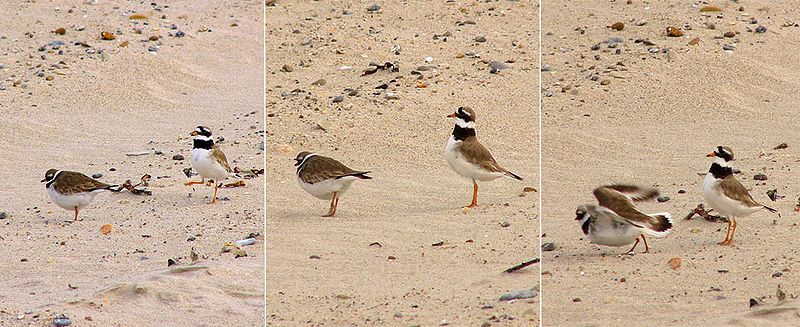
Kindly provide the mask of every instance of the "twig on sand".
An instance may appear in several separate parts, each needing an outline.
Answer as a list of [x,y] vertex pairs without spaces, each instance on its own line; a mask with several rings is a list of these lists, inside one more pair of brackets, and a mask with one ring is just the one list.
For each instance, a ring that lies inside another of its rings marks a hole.
[[117,192],[119,192],[125,189],[136,195],[152,195],[152,191],[148,190],[144,188],[136,188],[139,187],[144,187],[148,186],[148,182],[151,178],[151,175],[145,173],[141,178],[139,183],[133,185],[131,180],[126,180],[126,182],[122,184]]
[[510,268],[505,270],[504,272],[507,273],[511,273],[519,270],[539,262],[541,258],[536,258],[531,260],[523,262]]
[[234,168],[234,173],[239,175],[244,179],[250,179],[258,177],[260,175],[264,174],[265,169],[240,169],[237,167]]
[[706,210],[703,204],[701,203],[688,214],[683,220],[690,220],[696,215],[703,217],[706,220],[710,222],[728,222],[728,218],[717,215],[711,215],[710,213],[713,209]]

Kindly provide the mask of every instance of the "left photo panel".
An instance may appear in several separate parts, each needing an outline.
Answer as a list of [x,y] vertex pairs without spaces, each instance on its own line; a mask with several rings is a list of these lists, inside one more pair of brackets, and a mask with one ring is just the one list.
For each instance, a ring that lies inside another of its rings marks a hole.
[[4,275],[0,294],[0,326],[228,326],[261,326],[265,325],[264,180],[264,26],[262,1],[174,2],[167,3],[94,1],[0,3],[0,87],[0,188],[0,272]]

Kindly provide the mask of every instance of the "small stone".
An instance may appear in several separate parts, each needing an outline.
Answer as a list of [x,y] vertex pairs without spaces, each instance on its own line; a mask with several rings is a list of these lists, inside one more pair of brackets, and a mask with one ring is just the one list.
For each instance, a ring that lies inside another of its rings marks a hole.
[[127,47],[129,45],[129,41],[126,40],[126,41],[121,42],[119,45],[119,47]]
[[176,154],[171,158],[174,160],[180,161],[186,159],[180,154]]
[[66,29],[62,27],[60,28],[58,28],[52,32],[58,35],[65,35],[66,33]]
[[262,151],[265,150],[265,143],[266,142],[262,141],[258,144],[258,149]]
[[536,291],[532,290],[521,290],[519,291],[514,291],[506,293],[500,296],[499,300],[502,301],[508,301],[520,299],[524,299],[536,297],[538,294]]
[[323,86],[327,83],[325,79],[319,79],[311,83],[311,85],[318,86]]
[[772,274],[772,277],[775,278],[782,277],[783,273],[781,272],[776,272]]
[[735,36],[736,34],[736,33],[732,31],[728,31],[723,34],[724,37],[731,38]]
[[670,26],[666,28],[667,34],[667,36],[672,37],[680,37],[684,35],[684,32],[678,28]]
[[594,44],[591,48],[591,50],[599,50],[601,46],[599,45],[601,44]]
[[345,100],[345,96],[343,95],[338,95],[334,97],[332,101],[333,103],[337,103],[341,102]]
[[687,191],[683,189],[679,189],[677,193],[679,194],[683,194],[687,193]]
[[694,228],[690,230],[691,233],[695,233],[696,234],[701,232],[702,230],[698,228]]
[[512,224],[508,223],[510,222],[504,221],[500,223],[500,226],[505,228],[510,226]]
[[700,41],[700,38],[698,37],[693,38],[691,41],[690,40],[688,44],[691,45],[698,45]]
[[788,144],[786,143],[782,143],[778,145],[773,148],[775,150],[784,149],[788,148]]
[[572,302],[574,303],[578,303],[582,301],[580,298],[573,298]]
[[661,196],[657,198],[657,202],[664,203],[662,202],[666,202],[670,200],[670,197],[666,196]]
[[281,71],[286,72],[291,72],[293,71],[293,67],[292,66],[288,64],[284,64],[281,69]]
[[601,85],[609,85],[611,81],[607,79],[605,79],[601,81],[600,84]]
[[5,212],[0,212],[0,220],[5,219],[7,219],[9,215]]
[[150,41],[157,41],[159,38],[159,36],[152,36],[147,39]]
[[59,327],[70,326],[72,323],[70,319],[69,319],[66,315],[62,314],[54,318],[53,323],[54,326]]
[[718,12],[722,11],[720,7],[714,6],[710,6],[710,5],[708,6],[704,6],[700,8],[700,12]]
[[112,40],[116,39],[115,35],[109,32],[104,32],[106,31],[102,32],[101,33],[101,39],[104,40]]
[[547,72],[552,70],[552,69],[549,65],[545,64],[543,66],[542,64],[541,71],[543,72]]
[[487,40],[485,36],[479,35],[474,38],[474,41],[481,43],[486,42]]
[[550,242],[542,244],[542,251],[546,252],[553,251],[557,248],[556,244],[552,242]]
[[762,173],[757,173],[759,174],[754,175],[753,179],[755,180],[764,181],[768,179],[767,175]]
[[490,66],[490,73],[495,74],[499,73],[499,71],[506,69],[510,69],[511,67],[505,63],[501,61],[491,61]]
[[179,37],[177,38],[183,37],[185,36],[185,32],[181,31],[179,31],[175,33],[175,37]]
[[647,24],[647,21],[643,19],[638,21],[634,24],[637,26],[643,26]]
[[765,33],[767,30],[768,29],[764,26],[759,26],[755,29],[755,33]]
[[731,44],[727,44],[723,45],[723,50],[728,51],[732,51],[736,49],[736,46]]
[[101,173],[96,173],[91,176],[91,177],[95,179],[99,179],[99,178],[103,177],[103,174]]
[[616,22],[609,26],[611,29],[619,31],[623,30],[625,26],[624,23],[620,22]]
[[381,8],[382,7],[378,4],[373,4],[368,7],[367,6],[367,11],[370,12],[376,12],[380,10]]

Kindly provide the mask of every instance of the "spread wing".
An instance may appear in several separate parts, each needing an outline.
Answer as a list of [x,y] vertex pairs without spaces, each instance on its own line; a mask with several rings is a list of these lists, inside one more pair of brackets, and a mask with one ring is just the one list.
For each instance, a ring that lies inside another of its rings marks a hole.
[[363,175],[369,172],[367,171],[358,171],[351,169],[343,164],[334,159],[327,157],[316,155],[309,159],[304,166],[299,172],[299,177],[307,183],[313,184],[319,182],[330,179],[336,179],[348,176],[364,176],[358,178],[369,178]]
[[747,189],[732,175],[728,175],[716,184],[717,190],[724,194],[725,196],[734,200],[742,203],[750,207],[762,206],[754,200]]
[[598,201],[599,205],[612,211],[623,218],[640,227],[644,224],[650,225],[654,218],[648,215],[642,213],[636,209],[631,197],[615,189],[616,187],[630,191],[626,194],[636,194],[636,192],[630,193],[636,189],[641,189],[635,186],[623,186],[615,185],[613,186],[603,186],[595,189],[593,193]]
[[91,178],[81,173],[63,171],[58,177],[58,181],[53,186],[59,193],[68,195],[85,192],[90,192],[103,189],[108,189],[110,185]]
[[659,196],[659,192],[657,189],[649,187],[643,187],[632,185],[617,184],[615,185],[608,185],[603,187],[614,190],[624,195],[633,201],[637,202],[651,200],[656,198]]
[[225,170],[229,173],[232,171],[228,163],[227,159],[225,155],[220,149],[217,145],[211,149],[210,153],[210,157],[211,157],[218,163],[225,168]]
[[506,170],[499,165],[488,150],[474,137],[470,137],[461,142],[460,149],[464,158],[464,159],[480,167],[485,170],[492,172],[506,172]]

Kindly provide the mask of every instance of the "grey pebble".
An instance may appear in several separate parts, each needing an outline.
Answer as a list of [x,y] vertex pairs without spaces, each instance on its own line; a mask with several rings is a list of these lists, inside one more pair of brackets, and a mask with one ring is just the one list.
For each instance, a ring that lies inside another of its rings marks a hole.
[[479,35],[474,38],[474,42],[475,41],[480,43],[488,41],[487,40],[485,36]]
[[59,327],[70,326],[72,323],[70,319],[66,316],[66,315],[62,314],[56,317],[55,317],[53,321],[53,325]]
[[544,64],[543,66],[542,64],[541,71],[544,72],[551,71],[552,69],[548,64]]
[[8,218],[9,215],[5,212],[0,212],[0,219],[4,219]]
[[341,102],[345,100],[345,96],[343,95],[338,95],[333,98],[333,103],[337,103]]
[[174,160],[178,160],[178,161],[186,159],[180,154],[176,154],[171,158]]
[[551,242],[546,243],[542,244],[542,251],[548,252],[549,251],[554,251],[556,248],[557,247],[555,243]]
[[616,36],[612,36],[607,39],[605,43],[613,44],[616,43],[624,43],[624,39],[622,37]]
[[292,66],[288,64],[284,64],[281,69],[284,72],[291,72],[293,71],[293,67]]
[[762,173],[757,173],[759,174],[754,175],[753,179],[755,180],[764,181],[768,179],[767,175]]
[[725,44],[724,46],[723,44],[723,50],[730,51],[732,51],[736,49],[737,48],[733,45],[729,44]]
[[519,291],[514,291],[501,295],[499,299],[501,301],[508,301],[518,299],[523,299],[532,298],[538,295],[537,291],[531,290],[523,290]]
[[95,179],[99,179],[99,178],[103,177],[103,174],[101,173],[96,173],[91,176],[91,177]]
[[510,222],[504,221],[500,223],[500,226],[506,228],[504,227],[508,227],[512,224],[508,223]]
[[368,7],[367,6],[367,11],[370,12],[375,12],[380,10],[381,8],[382,7],[378,4],[373,4]]
[[593,46],[592,44],[591,50],[599,50],[600,48],[600,44],[594,44]]
[[657,198],[657,202],[664,203],[662,202],[666,202],[670,200],[670,197],[666,196],[661,196]]
[[767,28],[763,26],[758,26],[755,30],[756,33],[765,33],[767,30]]
[[179,32],[176,32],[175,37],[183,37],[185,36],[185,32],[181,31],[177,31]]
[[262,141],[258,144],[258,149],[263,151],[265,148],[265,143],[266,142]]
[[510,66],[505,63],[501,61],[491,61],[490,66],[490,73],[495,74],[496,74],[501,70],[508,69],[512,68]]
[[783,275],[782,272],[776,272],[772,274],[772,277],[775,278],[781,277]]

